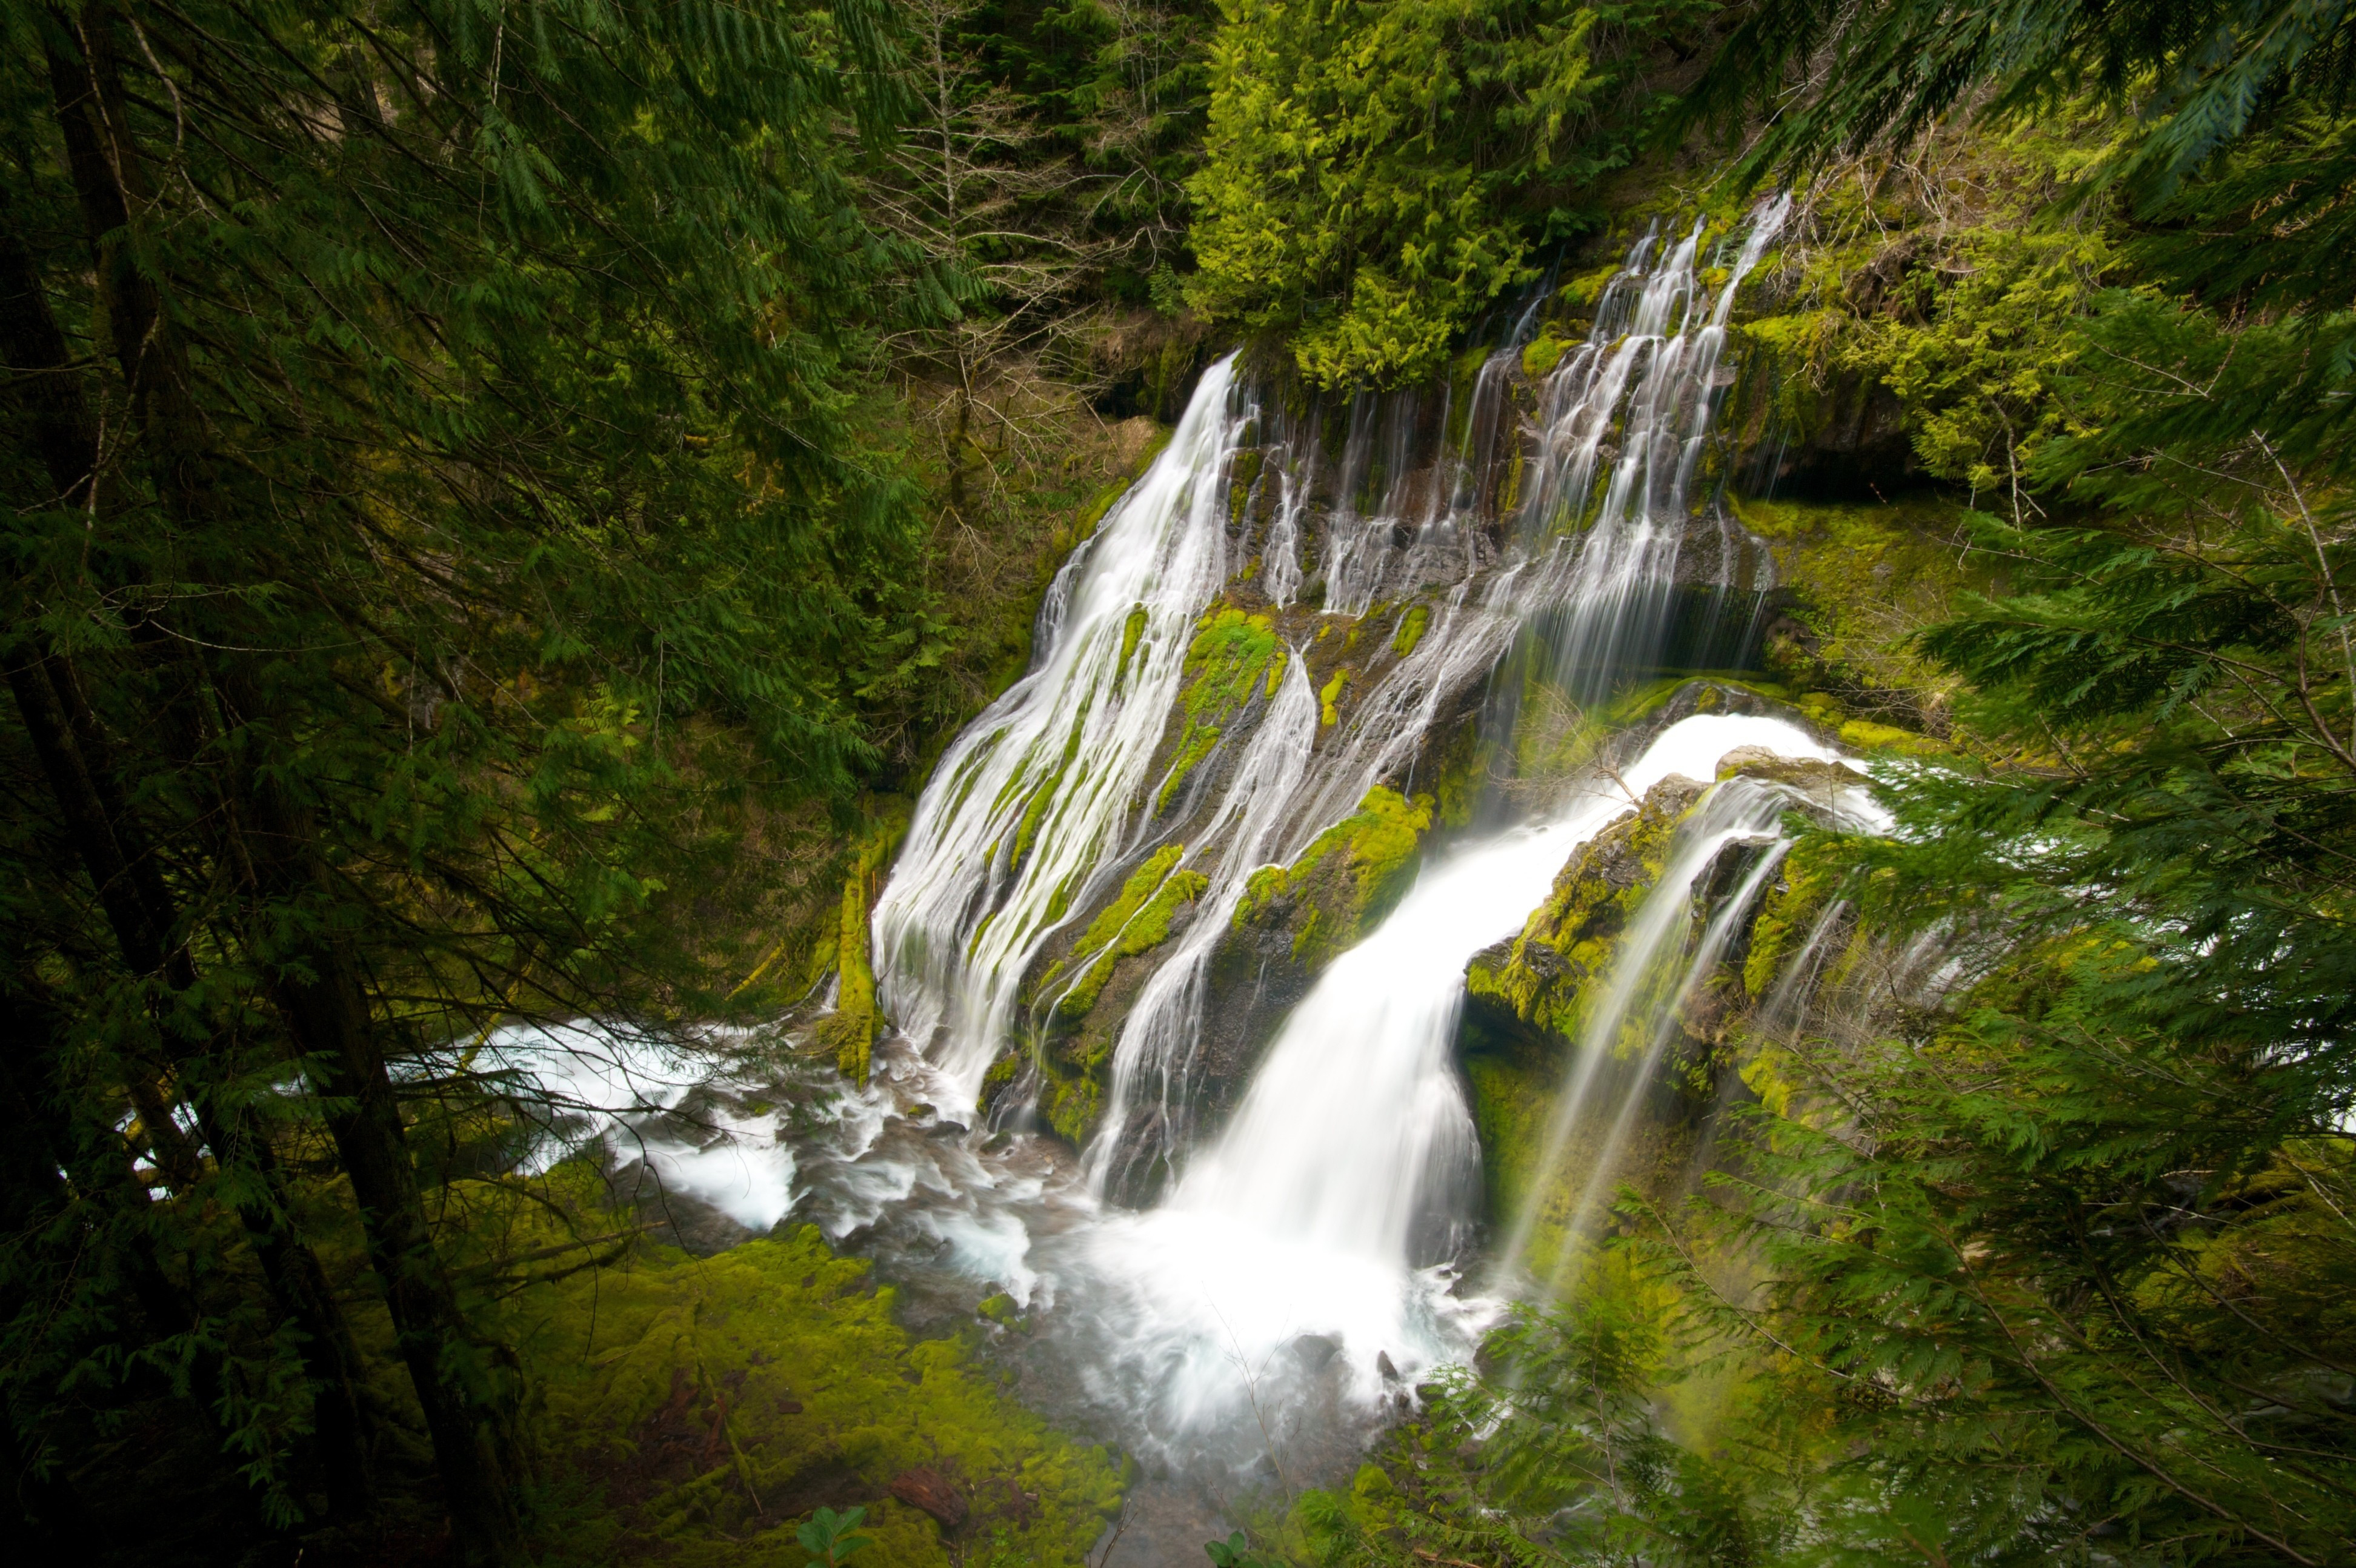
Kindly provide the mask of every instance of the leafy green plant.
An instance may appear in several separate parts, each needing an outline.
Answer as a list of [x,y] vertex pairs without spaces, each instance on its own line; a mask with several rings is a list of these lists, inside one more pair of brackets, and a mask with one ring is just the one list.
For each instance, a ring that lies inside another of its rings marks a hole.
[[828,1508],[818,1509],[810,1520],[797,1531],[797,1541],[813,1555],[809,1568],[838,1568],[851,1555],[873,1543],[872,1538],[852,1533],[865,1518],[864,1507],[854,1507],[841,1513]]
[[1503,290],[1529,275],[1532,249],[1594,226],[1593,185],[1629,159],[1655,99],[1643,85],[1646,53],[1702,9],[1686,0],[1637,0],[1580,5],[1562,0],[1241,0],[1213,41],[1204,166],[1189,184],[1197,211],[1193,243],[1202,264],[1187,293],[1198,310],[1286,334],[1300,370],[1319,386],[1412,380],[1441,367],[1452,338]]
[[1284,1568],[1279,1560],[1250,1549],[1245,1532],[1238,1529],[1224,1541],[1214,1541],[1205,1544],[1205,1552],[1216,1568]]

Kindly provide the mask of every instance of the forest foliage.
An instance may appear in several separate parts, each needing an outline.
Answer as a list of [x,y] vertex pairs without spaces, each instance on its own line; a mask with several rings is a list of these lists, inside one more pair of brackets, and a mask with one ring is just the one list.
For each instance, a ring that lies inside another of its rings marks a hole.
[[1441,366],[1459,336],[1505,292],[1541,274],[1545,251],[1599,226],[1598,181],[1631,162],[1652,117],[1667,101],[1644,78],[1650,57],[1707,9],[1685,0],[1579,5],[1561,0],[1237,0],[1213,44],[1204,169],[1194,178],[1195,274],[1188,295],[1200,310],[1282,336],[1303,374],[1321,388],[1425,379]]

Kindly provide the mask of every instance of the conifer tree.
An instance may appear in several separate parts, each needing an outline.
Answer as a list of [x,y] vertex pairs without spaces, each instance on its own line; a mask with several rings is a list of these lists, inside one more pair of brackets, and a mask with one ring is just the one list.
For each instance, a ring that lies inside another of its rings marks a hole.
[[[289,1194],[283,1147],[322,1127],[352,1196],[465,1561],[514,1560],[526,1453],[513,1358],[477,1332],[448,1269],[412,1134],[413,1062],[504,1018],[717,1005],[719,978],[662,906],[665,886],[725,852],[724,799],[681,783],[699,726],[744,735],[778,800],[841,799],[863,765],[862,703],[927,635],[904,569],[918,537],[891,467],[861,450],[850,416],[867,328],[886,320],[885,278],[925,280],[859,213],[843,133],[884,136],[897,112],[898,59],[884,9],[405,3],[371,11],[96,0],[7,7],[0,91],[9,187],[0,251],[6,388],[8,766],[35,827],[13,839],[5,989],[13,1018],[7,1111],[56,1153],[11,1191],[25,1221],[8,1289],[7,1419],[46,1529],[73,1512],[54,1433],[126,1348],[160,1368],[283,1525],[304,1509],[284,1463],[316,1463],[339,1515],[370,1504],[353,1349]],[[176,1287],[153,1259],[219,1242],[201,1216],[218,1200],[292,1334],[255,1339],[220,1291]],[[135,1319],[102,1296],[107,1276],[133,1280]],[[111,1320],[49,1314],[65,1298]]]

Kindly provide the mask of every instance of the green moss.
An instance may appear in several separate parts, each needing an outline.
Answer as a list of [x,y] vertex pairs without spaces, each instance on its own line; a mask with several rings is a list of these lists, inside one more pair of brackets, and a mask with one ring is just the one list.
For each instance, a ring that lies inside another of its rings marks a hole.
[[1209,754],[1220,737],[1222,722],[1249,699],[1258,686],[1272,696],[1281,674],[1286,649],[1269,617],[1228,605],[1215,605],[1198,623],[1183,667],[1180,710],[1186,720],[1167,776],[1156,797],[1155,811],[1166,811],[1176,801],[1194,768]]
[[1554,1097],[1560,1085],[1561,1071],[1534,1051],[1504,1051],[1483,1050],[1468,1053],[1463,1063],[1476,1134],[1481,1149],[1486,1212],[1500,1219],[1516,1214],[1528,1197],[1528,1189],[1542,1157]]
[[1504,1009],[1539,1034],[1564,1044],[1579,1040],[1590,977],[1606,971],[1624,927],[1656,881],[1668,857],[1676,826],[1692,796],[1656,786],[1640,809],[1623,816],[1575,853],[1556,878],[1546,901],[1529,916],[1518,936],[1476,955],[1467,969],[1467,993]]
[[1555,335],[1550,323],[1523,351],[1521,364],[1525,375],[1534,380],[1548,376],[1558,365],[1571,345]]
[[1076,943],[1066,961],[1071,964],[1084,964],[1108,945],[1135,914],[1149,901],[1184,856],[1183,845],[1169,844],[1159,849],[1132,872],[1115,899],[1102,910]]
[[1189,647],[1184,667],[1183,710],[1191,720],[1215,720],[1241,706],[1281,645],[1269,618],[1231,606],[1215,606],[1201,621]]
[[1117,693],[1125,688],[1126,677],[1149,620],[1147,608],[1141,603],[1133,606],[1124,623],[1121,646],[1114,685]]
[[[946,1567],[958,1559],[931,1518],[887,1495],[893,1477],[920,1466],[947,1476],[973,1499],[981,1536],[1002,1535],[1015,1561],[1077,1564],[1120,1504],[1121,1473],[1113,1455],[1055,1433],[972,1369],[954,1340],[915,1341],[892,1320],[893,1292],[869,1288],[866,1263],[833,1256],[811,1226],[699,1260],[669,1248],[641,1246],[629,1267],[584,1271],[510,1296],[502,1327],[533,1370],[541,1392],[539,1445],[555,1468],[591,1488],[607,1488],[610,1504],[587,1515],[590,1535],[550,1544],[579,1562],[656,1559],[691,1568],[801,1561],[793,1534],[806,1514],[785,1514],[776,1505],[832,1476],[866,1502],[875,1563]],[[553,1243],[569,1240],[545,1220]]]
[[1430,608],[1427,604],[1418,603],[1411,606],[1402,617],[1392,639],[1392,649],[1397,656],[1403,658],[1411,654],[1421,639],[1430,621]]
[[1088,705],[1085,704],[1073,723],[1063,750],[1052,772],[1032,792],[1017,830],[1012,857],[1013,863],[1019,866],[1027,855],[1045,815],[1055,802],[1068,770],[1077,755],[1088,714]]
[[1622,269],[1616,262],[1594,270],[1567,283],[1558,292],[1559,297],[1574,306],[1582,306],[1597,304],[1605,289]]
[[1048,972],[1048,979],[1062,969],[1085,965],[1078,979],[1057,1002],[1056,1011],[1064,1019],[1078,1019],[1091,1011],[1119,959],[1148,951],[1166,940],[1178,907],[1197,899],[1209,884],[1206,876],[1179,868],[1183,847],[1167,845],[1130,875],[1117,899],[1103,910],[1078,940],[1067,960]]
[[1289,649],[1280,643],[1269,663],[1263,693],[1264,697],[1272,699],[1280,688],[1284,671],[1287,667]]
[[1076,1072],[1063,1072],[1051,1067],[1046,1073],[1039,1107],[1040,1115],[1050,1129],[1074,1146],[1083,1146],[1093,1130],[1103,1107],[1102,1069],[1108,1058],[1108,1051],[1090,1053]]
[[1944,749],[1912,731],[1860,720],[1852,720],[1841,724],[1838,733],[1843,743],[1861,751],[1895,751],[1911,755],[1926,756],[1940,754]]
[[1004,1326],[1015,1321],[1019,1315],[1019,1307],[1012,1296],[1001,1292],[989,1296],[976,1306],[977,1314],[987,1320]]
[[1331,726],[1338,722],[1338,702],[1349,680],[1350,671],[1346,667],[1336,669],[1319,694],[1322,726]]
[[[1953,677],[1918,656],[1913,634],[1953,614],[1965,595],[1989,586],[1994,565],[1959,550],[1965,510],[1948,500],[1917,496],[1883,507],[1745,500],[1739,507],[1742,523],[1771,544],[1779,582],[1794,596],[1790,613],[1807,632],[1803,639],[1778,635],[1765,649],[1769,668],[1781,682],[1803,692],[1819,684],[1839,684],[1905,693],[1925,712],[1942,709],[1956,685]],[[1851,742],[1864,747],[1919,746],[1919,737],[1896,741],[1885,736]]]
[[1178,796],[1192,771],[1215,747],[1222,733],[1215,726],[1192,723],[1183,733],[1170,772],[1156,797],[1155,809],[1157,814],[1168,811]]
[[1238,931],[1269,917],[1280,898],[1292,901],[1293,958],[1318,965],[1362,937],[1390,909],[1412,880],[1422,835],[1433,822],[1433,798],[1427,795],[1410,799],[1379,785],[1368,793],[1356,812],[1318,837],[1289,868],[1264,868],[1251,876],[1231,922]]
[[839,977],[836,1008],[817,1028],[818,1041],[834,1054],[839,1069],[854,1082],[864,1082],[879,1019],[869,947],[868,912],[881,877],[908,825],[905,808],[868,824],[855,844],[841,900],[835,938],[835,965]]
[[1775,885],[1769,891],[1753,923],[1742,972],[1744,990],[1755,1000],[1765,997],[1833,894],[1847,864],[1832,843],[1819,840],[1803,840],[1786,858]]
[[1426,764],[1432,778],[1436,824],[1448,828],[1462,828],[1470,824],[1487,775],[1494,747],[1484,741],[1477,728],[1466,723],[1441,744],[1427,752]]

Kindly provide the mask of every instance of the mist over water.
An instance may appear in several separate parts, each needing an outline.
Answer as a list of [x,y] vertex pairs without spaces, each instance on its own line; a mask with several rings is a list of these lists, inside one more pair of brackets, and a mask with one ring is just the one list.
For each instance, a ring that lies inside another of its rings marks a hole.
[[[1702,230],[1644,240],[1600,302],[1590,333],[1536,388],[1535,411],[1512,400],[1524,324],[1434,418],[1409,397],[1356,400],[1336,471],[1316,431],[1223,360],[1205,373],[1169,445],[1060,574],[1042,612],[1033,670],[961,734],[937,768],[872,923],[878,992],[896,1032],[878,1046],[873,1081],[857,1089],[816,1068],[780,1086],[775,1063],[714,1078],[610,1031],[500,1036],[495,1049],[577,1108],[552,1121],[550,1150],[587,1136],[751,1232],[791,1219],[876,1258],[922,1311],[969,1312],[980,1296],[1002,1292],[1025,1323],[998,1341],[1033,1403],[1176,1474],[1300,1485],[1344,1475],[1372,1426],[1410,1400],[1419,1373],[1468,1354],[1501,1305],[1465,1283],[1483,1234],[1519,1258],[1528,1217],[1480,1214],[1481,1154],[1454,1054],[1470,957],[1520,929],[1569,856],[1671,774],[1708,783],[1737,747],[1827,761],[1835,754],[1792,722],[1704,713],[1611,742],[1617,773],[1515,782],[1462,834],[1428,845],[1415,881],[1371,933],[1330,963],[1280,1025],[1223,1122],[1206,1124],[1196,1088],[1213,954],[1254,870],[1288,863],[1380,784],[1405,788],[1427,741],[1469,698],[1486,716],[1486,742],[1509,753],[1520,685],[1533,671],[1589,701],[1664,659],[1681,605],[1710,605],[1700,647],[1740,645],[1772,576],[1763,549],[1693,491],[1719,397],[1728,312],[1783,219],[1780,198],[1755,211],[1714,301],[1700,278]],[[1327,730],[1299,646],[1222,731],[1183,808],[1183,864],[1206,879],[1191,920],[1161,946],[1113,1040],[1107,1106],[1089,1147],[1076,1151],[1012,1119],[995,1132],[977,1120],[991,1064],[1032,1041],[1023,988],[1052,943],[1178,829],[1149,806],[1173,775],[1152,771],[1183,684],[1192,627],[1252,554],[1264,602],[1352,615],[1417,594],[1429,614],[1421,637]],[[1547,1162],[1564,1159],[1571,1119],[1601,1117],[1605,1147],[1588,1185],[1601,1189],[1655,1056],[1616,1049],[1632,1017],[1657,1042],[1731,916],[1692,931],[1692,881],[1729,841],[1773,841],[1787,794],[1736,778],[1704,797],[1631,931],[1592,1036],[1574,1058]],[[1252,485],[1269,497],[1256,552],[1233,532],[1228,475],[1247,441],[1267,453]],[[1122,1208],[1120,1161],[1151,1157],[1170,1173],[1151,1208]],[[1498,510],[1497,450],[1523,463],[1516,505]],[[1772,873],[1775,849],[1749,871],[1745,899]]]

